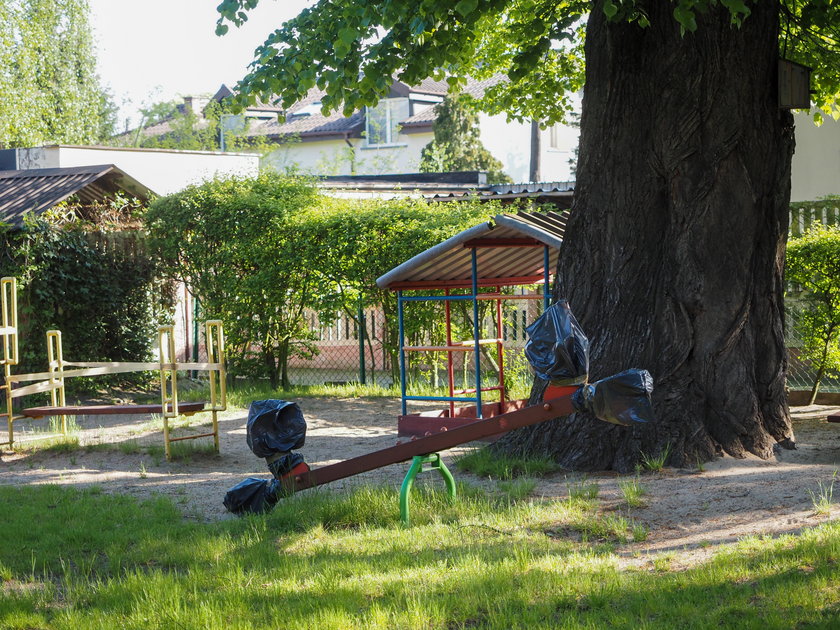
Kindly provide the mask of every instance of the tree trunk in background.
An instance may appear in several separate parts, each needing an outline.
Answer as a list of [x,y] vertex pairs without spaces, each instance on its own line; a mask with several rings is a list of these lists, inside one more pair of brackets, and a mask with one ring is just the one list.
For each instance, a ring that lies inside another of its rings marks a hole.
[[496,444],[509,453],[542,451],[553,454],[562,466],[581,470],[631,470],[641,454],[657,455],[670,444],[670,465],[688,466],[721,454],[771,456],[774,444],[793,438],[785,394],[786,353],[783,336],[783,275],[793,143],[792,115],[777,108],[778,6],[771,2],[750,3],[752,13],[740,29],[729,25],[729,12],[718,7],[698,17],[698,30],[681,36],[669,0],[646,1],[651,27],[606,23],[599,2],[592,11],[586,35],[587,63],[575,200],[558,267],[558,297],[566,297],[591,342],[590,382],[635,366],[653,374],[656,422],[628,428],[609,425],[582,414],[514,432]]
[[541,153],[540,138],[540,133],[539,122],[536,120],[531,120],[530,156],[529,181],[534,182],[538,182],[542,181],[541,177],[540,158]]

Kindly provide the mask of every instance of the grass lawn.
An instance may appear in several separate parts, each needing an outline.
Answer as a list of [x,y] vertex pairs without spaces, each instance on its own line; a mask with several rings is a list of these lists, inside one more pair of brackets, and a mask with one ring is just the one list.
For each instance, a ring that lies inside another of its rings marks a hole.
[[598,517],[593,499],[583,496],[567,501],[517,500],[512,494],[492,496],[463,485],[454,504],[441,493],[420,487],[412,499],[412,528],[399,525],[396,490],[363,488],[350,492],[308,492],[283,500],[270,514],[214,523],[190,522],[166,499],[144,502],[94,489],[82,491],[56,486],[0,487],[0,583],[0,629],[172,628],[295,628],[320,630],[359,628],[530,628],[757,628],[840,628],[840,524],[832,522],[794,537],[744,540],[707,563],[686,571],[671,571],[668,556],[652,557],[646,569],[620,569],[619,553],[628,553],[621,541],[634,539],[634,524],[617,516]]

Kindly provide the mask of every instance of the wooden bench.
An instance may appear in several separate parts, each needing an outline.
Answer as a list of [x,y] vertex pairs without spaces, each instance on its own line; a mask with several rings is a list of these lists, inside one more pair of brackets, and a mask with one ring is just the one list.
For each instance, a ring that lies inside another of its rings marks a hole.
[[840,423],[840,415],[830,415],[826,417],[828,422],[836,423]]

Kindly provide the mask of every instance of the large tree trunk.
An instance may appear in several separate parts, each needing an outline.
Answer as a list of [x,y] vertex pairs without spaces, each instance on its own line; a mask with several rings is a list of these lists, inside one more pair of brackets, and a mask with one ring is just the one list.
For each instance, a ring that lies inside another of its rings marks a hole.
[[656,455],[670,444],[672,465],[692,465],[725,452],[738,458],[750,453],[767,458],[778,441],[789,446],[793,437],[785,395],[786,353],[783,338],[783,264],[787,231],[793,132],[792,116],[776,107],[778,7],[774,2],[750,3],[752,13],[740,29],[730,26],[728,12],[718,7],[698,17],[698,31],[681,36],[669,0],[648,0],[651,27],[607,23],[598,1],[587,27],[586,56],[587,63],[575,200],[558,267],[558,297],[566,297],[591,342],[591,381],[634,367],[648,369],[654,377],[656,422],[627,428],[610,426],[582,414],[515,432],[496,444],[507,452],[548,451],[564,466],[574,469],[632,469],[641,453]]

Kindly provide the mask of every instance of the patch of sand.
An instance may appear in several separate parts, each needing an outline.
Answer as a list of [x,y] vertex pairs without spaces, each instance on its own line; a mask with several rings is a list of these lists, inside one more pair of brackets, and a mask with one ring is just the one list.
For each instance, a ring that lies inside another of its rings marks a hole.
[[[599,509],[634,519],[649,528],[646,541],[623,545],[617,550],[626,563],[644,567],[655,554],[674,553],[672,566],[691,565],[724,545],[749,535],[777,535],[797,532],[840,515],[840,508],[832,506],[831,515],[815,516],[810,492],[819,493],[821,485],[828,488],[840,464],[840,425],[826,423],[826,415],[840,413],[840,407],[798,407],[792,410],[797,450],[779,450],[771,460],[722,458],[696,470],[666,469],[659,473],[642,474],[641,481],[647,490],[644,507],[630,508],[625,504],[618,482],[627,477],[611,473],[591,474],[587,479],[599,485]],[[106,492],[122,493],[144,498],[158,493],[172,498],[188,518],[209,521],[233,517],[221,505],[226,490],[247,476],[270,477],[263,460],[255,457],[245,443],[246,411],[225,411],[220,420],[221,454],[198,453],[189,460],[168,462],[162,457],[139,451],[132,445],[162,445],[161,431],[141,416],[78,416],[80,444],[109,444],[101,449],[80,449],[64,453],[40,451],[0,453],[0,484],[15,485],[37,484],[98,485]],[[311,466],[317,467],[394,445],[397,441],[396,428],[399,401],[386,399],[338,399],[316,398],[299,402],[309,425],[305,445],[300,451]],[[361,483],[399,486],[409,465],[404,462],[331,484],[338,489]],[[557,473],[540,480],[534,492],[538,496],[566,498],[569,484],[582,479],[580,474]],[[487,483],[470,475],[455,472],[457,479],[476,484]],[[189,430],[207,431],[199,425],[210,420],[197,415]],[[448,464],[461,449],[452,449],[443,455]],[[210,443],[205,437],[197,442]]]

